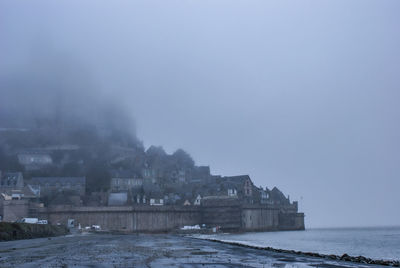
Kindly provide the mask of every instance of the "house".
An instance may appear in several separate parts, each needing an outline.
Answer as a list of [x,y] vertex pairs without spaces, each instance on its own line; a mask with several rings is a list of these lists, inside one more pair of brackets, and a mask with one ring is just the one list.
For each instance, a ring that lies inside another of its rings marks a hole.
[[[222,192],[228,191],[228,196],[233,196],[231,197],[237,196],[246,203],[254,203],[253,189],[257,189],[253,183],[248,175],[242,175],[238,176],[228,176],[224,177],[216,178],[216,182],[219,187],[220,196]],[[225,193],[221,195],[226,195]]]
[[185,206],[190,206],[191,204],[189,200],[185,200],[183,204]]
[[142,178],[138,178],[136,174],[130,171],[126,170],[115,170],[111,171],[111,176],[110,187],[112,191],[116,191],[129,190],[133,188],[141,187],[143,184],[143,180]]
[[21,172],[5,172],[2,176],[0,172],[0,190],[11,189],[17,190],[21,190],[24,186],[24,181],[23,176]]
[[43,204],[36,202],[31,202],[39,199],[35,194],[30,190],[30,188],[25,186],[22,189],[16,190],[9,188],[0,193],[0,220],[11,222],[18,220],[24,217],[27,217],[29,213],[35,213],[36,209]]
[[164,205],[164,196],[160,190],[161,189],[152,189],[149,191],[145,191],[145,194],[150,197],[148,199],[148,204],[152,206],[160,206]]
[[40,195],[42,196],[47,195],[51,193],[65,191],[72,191],[76,192],[80,195],[85,195],[86,177],[33,177],[29,184],[34,188],[40,188]]
[[273,204],[288,205],[290,204],[290,202],[289,198],[286,198],[284,194],[276,187],[274,187],[270,192],[270,198],[273,203]]
[[149,200],[150,205],[155,206],[160,206],[164,205],[164,200],[161,198],[150,198],[150,202]]
[[228,196],[237,196],[237,190],[235,188],[232,188],[228,189]]
[[152,183],[156,183],[157,179],[157,175],[158,173],[156,169],[154,168],[148,167],[147,163],[146,166],[146,167],[142,169],[142,176],[144,180],[149,182]]
[[174,193],[169,193],[165,195],[164,196],[164,204],[167,205],[174,205],[178,203],[181,199],[181,198],[178,194]]
[[21,200],[23,196],[23,195],[22,191],[18,190],[13,190],[11,194],[11,199],[14,200]]
[[210,167],[208,166],[197,166],[196,168],[195,166],[192,172],[193,173],[192,175],[191,182],[203,182],[210,178],[211,176],[210,171]]
[[272,200],[271,202],[270,197],[269,190],[267,189],[264,190],[261,186],[259,189],[260,195],[260,203],[263,204],[272,204]]
[[23,188],[19,189],[10,189],[12,188],[4,189],[1,193],[1,194],[4,200],[14,200],[29,199],[33,200],[34,199],[38,199],[39,197],[39,195],[33,191],[32,190],[29,186],[24,186]]
[[186,181],[186,171],[184,170],[179,170],[178,173],[178,181],[182,183],[185,183]]
[[47,165],[51,165],[53,162],[52,158],[47,152],[37,151],[28,151],[24,152],[17,154],[18,162],[25,167],[25,170],[29,171],[41,169],[43,167]]
[[133,197],[133,202],[137,204],[146,204],[147,199],[145,195],[138,194]]
[[202,199],[200,195],[201,194],[197,195],[196,199],[194,200],[193,205],[201,205],[201,199]]

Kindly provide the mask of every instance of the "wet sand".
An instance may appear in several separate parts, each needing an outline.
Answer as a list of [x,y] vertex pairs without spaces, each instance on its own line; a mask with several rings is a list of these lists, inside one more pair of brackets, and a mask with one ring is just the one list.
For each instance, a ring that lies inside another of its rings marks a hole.
[[0,267],[185,267],[287,267],[324,267],[328,268],[351,267],[380,267],[376,265],[357,264],[341,261],[326,260],[318,258],[254,249],[233,245],[229,245],[174,235],[122,235],[100,234],[89,234],[87,235],[80,235],[57,237],[49,239],[45,238],[4,242],[0,242]]

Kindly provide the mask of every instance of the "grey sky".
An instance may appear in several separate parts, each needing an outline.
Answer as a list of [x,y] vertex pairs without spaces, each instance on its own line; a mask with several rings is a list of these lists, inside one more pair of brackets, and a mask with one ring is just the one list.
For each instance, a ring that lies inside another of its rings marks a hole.
[[[2,1],[0,7],[0,76],[4,78],[22,71],[35,73],[45,59],[69,58],[91,89],[85,98],[90,104],[92,93],[113,100],[131,113],[136,120],[138,135],[146,145],[162,145],[169,153],[178,148],[186,149],[199,164],[210,165],[213,173],[227,175],[250,174],[256,185],[277,186],[285,193],[300,201],[300,207],[306,214],[306,226],[400,225],[400,181],[400,1],[186,1]],[[81,84],[79,79],[70,83],[71,87]],[[33,86],[31,91],[41,91]],[[40,74],[46,76],[46,68]]]

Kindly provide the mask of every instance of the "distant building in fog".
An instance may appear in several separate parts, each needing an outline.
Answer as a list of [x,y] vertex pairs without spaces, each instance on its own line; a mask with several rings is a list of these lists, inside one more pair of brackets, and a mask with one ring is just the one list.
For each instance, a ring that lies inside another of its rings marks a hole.
[[77,193],[80,195],[85,195],[86,177],[32,177],[30,184],[36,188],[40,187],[40,195],[42,196],[47,195],[53,192],[69,190]]
[[137,175],[132,172],[124,170],[112,170],[111,173],[110,189],[113,191],[129,190],[133,188],[141,187],[143,184],[143,180],[142,178],[138,178]]
[[19,163],[24,166],[25,170],[29,171],[30,170],[38,170],[47,165],[51,165],[53,162],[52,158],[49,154],[45,152],[35,151],[29,151],[25,152],[22,152],[17,155]]
[[5,172],[3,175],[0,171],[0,190],[2,189],[6,189],[21,190],[24,186],[24,181],[23,176],[21,172]]

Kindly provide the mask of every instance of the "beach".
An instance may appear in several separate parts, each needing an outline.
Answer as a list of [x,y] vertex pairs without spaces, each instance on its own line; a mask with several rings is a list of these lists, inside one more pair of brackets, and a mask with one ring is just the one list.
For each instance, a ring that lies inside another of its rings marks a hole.
[[71,235],[59,237],[12,241],[0,243],[0,267],[288,267],[336,267],[379,267],[376,265],[372,265],[325,259],[314,257],[249,248],[236,245],[223,244],[205,240],[177,235],[161,234],[156,235],[144,234],[117,235],[113,234],[89,234],[87,235]]

